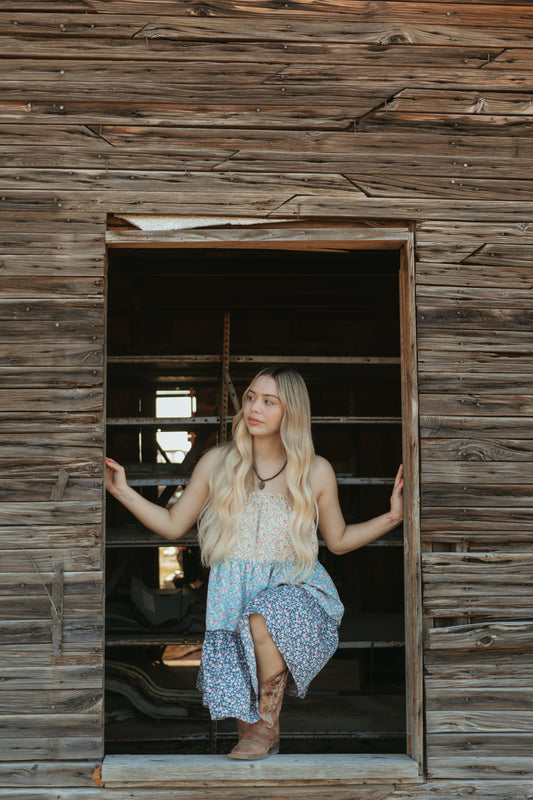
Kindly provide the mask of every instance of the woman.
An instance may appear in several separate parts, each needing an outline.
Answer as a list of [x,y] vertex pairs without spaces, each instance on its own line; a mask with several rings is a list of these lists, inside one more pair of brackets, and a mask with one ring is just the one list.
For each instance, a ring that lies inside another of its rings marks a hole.
[[336,651],[343,608],[333,582],[317,558],[317,526],[328,549],[337,554],[348,553],[382,536],[403,521],[402,466],[398,471],[392,492],[390,512],[363,523],[346,525],[339,504],[335,474],[329,462],[315,454],[311,436],[309,396],[301,375],[287,367],[261,370],[244,393],[242,410],[234,418],[232,442],[207,451],[198,463],[180,499],[169,510],[151,503],[128,486],[122,466],[107,458],[106,487],[140,522],[169,540],[176,541],[197,522],[203,562],[210,567],[206,628],[198,685],[213,719],[236,717],[240,741],[228,755],[233,759],[254,760],[279,751],[279,716],[284,691],[304,697],[311,680]]

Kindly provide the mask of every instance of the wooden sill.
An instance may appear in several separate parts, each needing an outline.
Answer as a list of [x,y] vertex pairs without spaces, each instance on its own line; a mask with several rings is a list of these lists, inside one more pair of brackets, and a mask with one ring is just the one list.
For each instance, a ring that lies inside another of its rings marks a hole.
[[420,782],[418,764],[406,755],[397,754],[385,755],[304,754],[300,755],[276,755],[260,761],[238,762],[221,755],[107,755],[102,764],[102,781],[107,788],[134,787],[168,787],[181,788],[212,785],[244,785],[248,783],[279,784],[285,782],[307,784],[401,783]]

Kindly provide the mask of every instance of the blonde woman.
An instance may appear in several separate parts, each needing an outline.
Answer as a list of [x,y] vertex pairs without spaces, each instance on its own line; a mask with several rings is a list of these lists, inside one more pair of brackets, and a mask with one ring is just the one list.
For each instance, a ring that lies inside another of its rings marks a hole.
[[382,536],[400,523],[403,516],[401,465],[392,490],[390,511],[366,522],[346,525],[339,504],[335,475],[330,463],[315,454],[311,436],[309,396],[302,376],[288,367],[261,370],[244,393],[242,409],[234,418],[232,442],[207,451],[198,463],[182,496],[169,510],[151,503],[128,486],[122,466],[107,458],[106,481],[107,489],[145,525],[169,540],[179,540],[197,521],[203,561],[210,569],[205,636],[198,684],[213,719],[235,717],[240,739],[229,755],[233,759],[255,760],[279,751],[279,716],[284,691],[304,698],[310,682],[336,651],[343,607],[333,582],[317,558],[317,527],[328,548],[336,554],[348,553]]

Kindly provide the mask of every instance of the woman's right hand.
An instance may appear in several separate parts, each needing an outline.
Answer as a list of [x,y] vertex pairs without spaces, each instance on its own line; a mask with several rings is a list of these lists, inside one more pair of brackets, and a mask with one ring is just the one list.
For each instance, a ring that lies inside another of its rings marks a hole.
[[219,456],[217,449],[213,448],[202,457],[194,469],[189,482],[179,499],[169,508],[157,504],[144,497],[127,483],[124,467],[111,458],[106,458],[106,489],[134,515],[142,524],[169,540],[177,540],[191,529],[196,522],[209,493],[209,480],[211,471]]
[[116,497],[118,497],[125,492],[128,488],[125,471],[124,467],[117,462],[110,458],[106,458],[106,488],[109,493]]

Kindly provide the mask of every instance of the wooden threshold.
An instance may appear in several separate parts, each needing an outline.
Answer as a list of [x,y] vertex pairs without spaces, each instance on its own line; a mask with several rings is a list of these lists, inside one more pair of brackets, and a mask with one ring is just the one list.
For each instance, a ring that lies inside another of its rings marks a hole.
[[234,761],[223,755],[109,755],[104,758],[102,769],[102,781],[107,788],[142,787],[167,787],[182,788],[186,786],[247,785],[261,783],[275,785],[281,782],[298,782],[304,784],[340,785],[354,783],[419,782],[418,764],[406,755],[398,754],[351,755],[335,754],[325,755],[304,754],[300,755],[275,755],[261,761],[243,762]]

